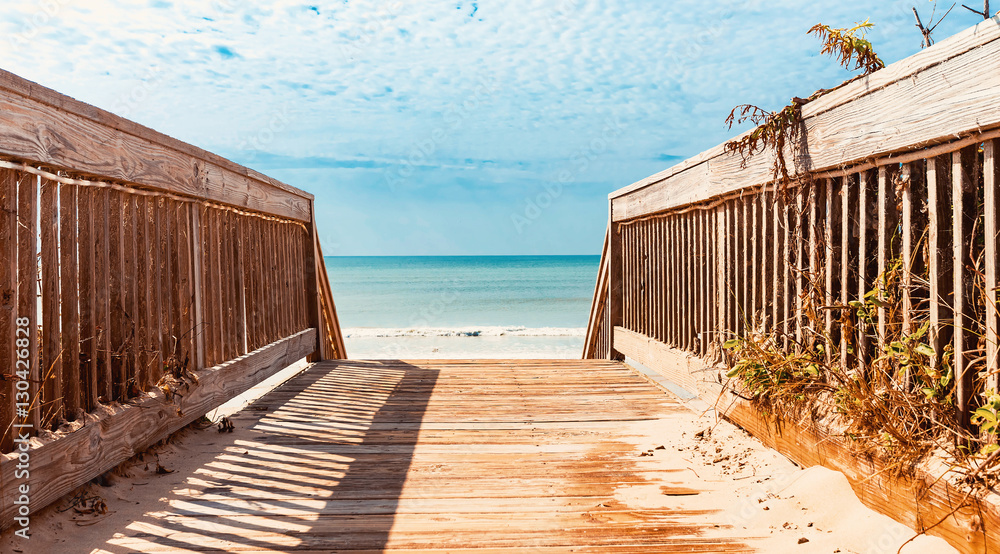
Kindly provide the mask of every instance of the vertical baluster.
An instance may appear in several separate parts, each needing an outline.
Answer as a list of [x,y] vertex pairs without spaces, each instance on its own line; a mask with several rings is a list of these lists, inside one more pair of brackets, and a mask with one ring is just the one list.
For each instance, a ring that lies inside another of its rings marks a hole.
[[784,317],[781,307],[783,300],[782,277],[785,265],[782,250],[781,232],[783,228],[782,222],[783,206],[778,188],[774,186],[771,202],[772,206],[772,270],[771,274],[772,292],[772,306],[771,329],[776,339],[781,333],[781,327]]
[[194,303],[192,286],[193,268],[191,251],[190,204],[185,202],[177,202],[173,207],[175,226],[176,230],[174,243],[176,252],[177,298],[178,321],[177,325],[178,339],[180,343],[180,356],[178,361],[185,367],[191,370],[194,366],[194,353],[195,349],[194,338]]
[[131,194],[124,194],[122,211],[123,247],[123,260],[122,281],[124,298],[123,303],[124,312],[123,316],[125,349],[122,363],[124,367],[122,387],[122,400],[126,400],[135,393],[136,374],[138,366],[139,338],[139,313],[137,302],[137,283],[139,275],[136,252],[137,235],[135,197]]
[[998,334],[997,299],[998,277],[997,270],[998,256],[997,241],[999,231],[997,221],[997,187],[998,159],[998,140],[991,140],[984,143],[984,173],[985,245],[984,258],[985,262],[986,316],[985,326],[986,364],[986,389],[997,391],[1000,378],[1000,360],[998,360]]
[[80,361],[81,365],[80,373],[82,389],[82,408],[89,413],[95,407],[97,398],[96,380],[96,342],[95,269],[94,265],[95,253],[93,206],[94,190],[86,187],[80,187],[78,196],[79,254],[79,290],[81,349]]
[[99,188],[94,191],[93,202],[93,225],[95,256],[94,260],[95,290],[96,338],[97,371],[96,392],[98,401],[107,402],[111,399],[112,380],[110,358],[110,274],[109,213],[109,193],[107,189]]
[[[840,302],[843,310],[847,312],[851,311],[847,306],[849,305],[851,290],[851,271],[849,255],[852,251],[851,234],[852,236],[851,217],[852,177],[844,176],[841,182],[841,248],[840,273],[841,277]],[[849,366],[850,361],[849,356],[848,333],[842,328],[840,339],[840,355],[841,369],[846,370]]]
[[977,154],[977,146],[972,146],[953,153],[952,158],[952,213],[953,234],[951,242],[953,259],[953,345],[954,349],[953,366],[956,388],[956,407],[959,423],[968,429],[970,425],[969,417],[973,400],[975,374],[970,369],[970,350],[976,348],[976,338],[971,329],[975,314],[971,270],[974,264],[973,237],[977,216],[975,181],[974,177]]
[[200,203],[190,206],[189,213],[190,245],[192,272],[193,317],[192,326],[194,338],[193,342],[194,350],[192,362],[196,369],[206,368],[206,337],[205,328],[206,298],[204,282],[205,276],[206,252],[204,246],[204,208]]
[[940,358],[951,337],[950,329],[946,324],[952,318],[949,303],[952,287],[951,254],[948,236],[951,230],[951,220],[949,192],[951,188],[951,156],[927,159],[928,214],[929,220],[928,230],[929,276],[929,308],[931,344],[936,353],[931,365],[936,368],[940,367]]
[[147,218],[149,222],[150,256],[152,263],[152,280],[149,284],[151,289],[151,298],[148,306],[151,310],[150,315],[150,344],[152,348],[152,359],[149,365],[148,385],[153,386],[157,384],[162,374],[166,352],[166,342],[164,338],[164,312],[166,308],[163,301],[163,294],[165,274],[164,257],[162,250],[163,232],[160,213],[161,197],[150,197],[147,203]]
[[109,400],[123,401],[127,399],[124,357],[127,350],[125,340],[126,318],[124,281],[130,279],[124,268],[124,227],[123,194],[116,190],[111,190],[108,197],[108,242],[109,256],[108,260],[110,325],[109,342],[110,379],[111,383]]
[[826,361],[828,366],[834,362],[833,356],[834,344],[834,323],[832,306],[834,305],[835,291],[835,253],[834,232],[838,219],[834,193],[836,181],[832,179],[826,179],[824,183],[825,187],[824,208],[825,213],[824,222],[824,304],[824,321]]
[[[7,372],[14,368],[17,359],[15,354],[17,270],[17,186],[18,174],[11,170],[0,169],[0,366]],[[14,443],[11,428],[15,416],[14,404],[14,379],[0,380],[0,453],[11,452]]]
[[[867,264],[869,254],[868,249],[869,234],[868,229],[868,198],[869,176],[868,172],[862,172],[859,177],[858,210],[859,227],[858,238],[858,300],[864,303],[868,285]],[[864,321],[859,320],[858,324],[857,359],[859,371],[866,373],[865,365],[867,361],[867,327]]]
[[42,289],[42,323],[44,344],[42,350],[41,370],[43,379],[42,394],[42,426],[51,429],[62,415],[62,375],[60,358],[61,346],[60,323],[60,301],[59,236],[58,183],[44,179],[41,184],[40,227],[41,241]]

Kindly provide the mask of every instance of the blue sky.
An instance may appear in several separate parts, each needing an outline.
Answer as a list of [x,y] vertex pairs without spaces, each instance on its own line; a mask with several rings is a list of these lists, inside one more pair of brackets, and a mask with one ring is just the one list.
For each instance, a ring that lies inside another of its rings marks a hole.
[[[869,37],[889,64],[920,50],[920,34],[913,26],[911,4],[930,14],[930,1],[640,1],[636,0],[320,1],[159,0],[140,2],[117,0],[6,1],[0,25],[0,67],[256,169],[315,194],[324,251],[330,255],[598,254],[607,220],[607,194],[732,137],[723,122],[733,105],[749,101],[772,110],[817,89],[835,86],[850,75],[818,53],[818,41],[805,33],[816,22],[846,27],[869,16],[877,26]],[[976,23],[976,17],[958,7],[936,31],[939,40]]]

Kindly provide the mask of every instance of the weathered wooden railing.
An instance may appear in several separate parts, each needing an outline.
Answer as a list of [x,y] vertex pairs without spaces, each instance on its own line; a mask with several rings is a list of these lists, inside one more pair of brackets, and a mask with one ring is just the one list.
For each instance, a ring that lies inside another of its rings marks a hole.
[[231,162],[4,72],[0,72],[0,341],[0,430],[0,524],[5,527],[26,509],[15,503],[22,484],[30,487],[28,512],[43,506],[301,358],[340,358],[346,355],[316,233],[313,196]]
[[[966,423],[980,393],[997,387],[998,366],[997,269],[998,156],[1000,123],[1000,18],[996,18],[802,106],[801,140],[784,154],[808,180],[787,190],[776,190],[772,178],[773,151],[757,154],[741,169],[741,158],[717,147],[666,171],[610,194],[610,243],[605,252],[607,283],[599,282],[594,311],[607,310],[608,317],[592,316],[585,357],[625,357],[647,365],[704,398],[715,400],[726,369],[720,362],[723,341],[754,334],[776,336],[787,350],[822,344],[830,362],[861,369],[877,358],[888,335],[905,336],[927,322],[935,367],[950,364],[956,380],[954,401],[958,420]],[[880,476],[854,484],[866,502],[916,527],[929,526],[948,512],[941,483],[920,483],[927,490],[916,498],[903,492],[896,499]],[[997,545],[1000,528],[975,521],[975,505],[947,519],[933,530],[978,552],[984,544]],[[806,464],[830,463],[825,439],[810,447],[790,444],[739,405],[729,413]],[[887,293],[882,278],[897,269],[902,308],[891,311],[874,299]],[[851,317],[852,301],[876,306],[871,328]],[[613,335],[609,350],[594,346],[602,334]],[[908,375],[898,375],[897,387],[911,386]]]

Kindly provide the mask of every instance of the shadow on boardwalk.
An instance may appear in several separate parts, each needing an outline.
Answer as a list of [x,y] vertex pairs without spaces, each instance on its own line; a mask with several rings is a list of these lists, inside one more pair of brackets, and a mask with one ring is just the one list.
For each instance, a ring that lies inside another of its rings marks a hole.
[[420,430],[420,423],[439,372],[394,361],[375,362],[334,362],[315,365],[249,406],[233,419],[240,431],[233,435],[222,435],[213,447],[216,454],[186,477],[184,485],[171,491],[166,512],[148,512],[103,547],[112,552],[249,551],[328,550],[330,543],[347,549],[382,550],[386,545]]

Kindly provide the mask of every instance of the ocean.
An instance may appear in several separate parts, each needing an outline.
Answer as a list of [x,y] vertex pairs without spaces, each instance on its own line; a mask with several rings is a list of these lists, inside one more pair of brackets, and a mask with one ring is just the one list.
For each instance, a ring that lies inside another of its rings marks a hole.
[[463,256],[459,257],[326,257],[325,261],[349,357],[357,359],[486,358],[578,358],[581,353],[600,257],[596,256]]

